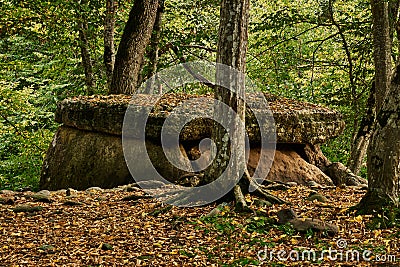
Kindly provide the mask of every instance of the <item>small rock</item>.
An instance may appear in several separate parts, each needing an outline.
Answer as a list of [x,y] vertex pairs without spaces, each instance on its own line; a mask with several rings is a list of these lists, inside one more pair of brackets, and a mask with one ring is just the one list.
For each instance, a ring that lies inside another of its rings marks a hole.
[[42,190],[36,193],[39,194],[40,194],[44,196],[50,197],[51,195],[50,191],[48,190]]
[[28,197],[30,197],[34,199],[35,201],[47,203],[51,203],[50,195],[50,191],[48,195],[47,194],[43,194],[39,192],[34,194],[33,194]]
[[22,212],[37,212],[43,210],[43,207],[41,206],[22,205],[19,205],[12,209],[12,210],[17,213]]
[[63,205],[70,206],[79,206],[83,205],[83,203],[75,201],[69,200],[68,200],[64,202]]
[[330,201],[324,196],[320,194],[316,193],[311,193],[307,199],[308,201],[312,201],[317,200],[319,202],[321,202],[326,203]]
[[5,196],[7,197],[0,197],[0,204],[9,205],[15,204],[14,203],[14,198],[9,196]]
[[206,215],[204,216],[209,217],[220,215],[224,210],[229,210],[229,206],[230,206],[228,203],[224,202],[220,204],[212,210]]
[[284,224],[288,223],[292,225],[294,229],[300,232],[307,232],[308,230],[312,230],[318,232],[325,232],[330,235],[336,235],[339,231],[338,226],[328,223],[324,222],[318,219],[306,218],[299,218],[296,214],[292,209],[283,209],[277,213],[279,221],[277,222],[280,224]]
[[261,199],[255,199],[253,203],[255,206],[263,208],[269,207],[273,206],[271,205],[273,204],[268,201]]
[[91,187],[89,188],[88,188],[84,191],[89,192],[93,192],[91,193],[98,192],[103,192],[104,190],[102,188],[98,187]]
[[101,249],[104,250],[113,250],[113,246],[107,243],[103,243],[101,246]]
[[322,220],[316,219],[307,218],[305,219],[301,218],[297,218],[295,219],[289,221],[289,222],[293,227],[295,229],[300,232],[307,232],[308,230],[312,230],[318,232],[325,232],[329,235],[334,235],[338,233],[339,231],[338,227],[335,225],[321,221]]
[[298,217],[294,210],[290,209],[283,209],[279,211],[278,211],[277,215],[279,220],[278,223],[280,224],[284,224],[288,222],[293,219],[298,218]]

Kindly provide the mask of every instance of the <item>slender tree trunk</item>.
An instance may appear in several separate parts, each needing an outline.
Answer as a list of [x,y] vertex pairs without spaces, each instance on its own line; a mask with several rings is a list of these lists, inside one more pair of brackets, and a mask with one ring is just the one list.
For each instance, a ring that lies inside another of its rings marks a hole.
[[360,202],[358,208],[366,213],[371,213],[384,207],[391,207],[399,205],[399,191],[400,169],[400,65],[398,65],[395,73],[387,96],[380,111],[377,116],[377,121],[368,150],[368,162],[367,160],[369,183],[369,188],[367,193]]
[[116,56],[110,91],[111,94],[133,94],[137,88],[138,84],[137,85],[146,46],[149,42],[156,16],[158,5],[158,0],[135,0],[134,4],[130,12],[128,21],[126,24]]
[[[220,18],[219,37],[217,55],[217,63],[224,64],[234,68],[243,73],[245,72],[246,57],[248,37],[249,0],[222,0],[220,11]],[[229,140],[228,135],[223,127],[214,127],[212,137],[216,144],[216,159],[206,175],[206,181],[210,182],[216,179],[225,171],[227,176],[238,180],[246,168],[244,143],[245,137],[245,131],[238,126],[234,124],[234,119],[216,106],[214,111],[216,118],[215,120],[227,125],[231,134],[231,140]],[[233,89],[233,92],[221,86],[216,86],[215,91],[215,99],[222,102],[231,107],[235,114],[244,124],[245,120],[245,101],[244,103],[245,91],[244,76],[237,73],[228,71],[224,68],[217,65],[217,82]],[[238,142],[238,146],[244,149],[237,149],[235,154],[230,147],[231,142]],[[242,192],[236,188],[234,192]]]
[[[159,56],[159,45],[161,34],[162,19],[162,15],[164,11],[164,0],[159,0],[159,6],[157,10],[157,13],[151,37],[150,42],[148,53],[149,63],[149,69],[147,75],[147,79],[148,79],[155,75],[157,71],[158,60]],[[154,84],[154,80],[150,80],[148,84],[147,83],[148,90],[146,91],[150,91],[153,90]]]
[[115,51],[114,38],[115,18],[116,4],[115,0],[106,0],[106,10],[104,24],[104,52],[103,59],[105,67],[106,74],[107,86],[108,90],[110,90],[115,60]]
[[[83,68],[84,66],[85,78],[85,83],[88,96],[89,95],[93,94],[96,86],[95,84],[95,80],[93,70],[93,65],[90,54],[89,44],[87,36],[88,28],[88,24],[87,19],[86,19],[84,14],[80,14],[79,17],[79,23],[78,27],[79,35],[79,44],[81,52],[82,62]],[[86,1],[82,1],[80,5],[84,5],[87,4]]]
[[374,83],[371,87],[370,94],[367,103],[367,111],[361,121],[359,125],[358,131],[352,143],[352,146],[348,164],[347,165],[351,172],[357,175],[360,171],[365,157],[367,153],[367,150],[374,125],[376,118],[375,86]]

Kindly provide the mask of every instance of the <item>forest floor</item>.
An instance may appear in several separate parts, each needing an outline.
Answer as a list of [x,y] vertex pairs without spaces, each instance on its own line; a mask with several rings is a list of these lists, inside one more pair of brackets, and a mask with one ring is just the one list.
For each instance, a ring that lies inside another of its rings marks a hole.
[[[228,206],[217,216],[206,216],[215,206],[184,208],[164,206],[153,198],[133,199],[144,194],[141,190],[132,187],[128,190],[93,190],[72,192],[67,198],[65,191],[51,192],[49,200],[33,198],[29,192],[21,193],[5,192],[1,193],[0,216],[0,266],[378,266],[400,266],[400,228],[376,229],[377,222],[372,223],[372,216],[359,216],[347,212],[348,208],[358,203],[365,191],[350,187],[344,188],[334,188],[318,191],[329,199],[326,203],[306,200],[311,189],[301,186],[295,186],[285,191],[275,191],[272,193],[292,203],[291,205],[275,205],[265,208],[258,208],[257,215],[251,213],[243,214],[234,213]],[[275,224],[276,212],[287,207],[292,208],[300,217],[319,219],[339,226],[339,233],[332,237],[312,231],[302,233],[296,232],[291,226]],[[122,200],[126,197],[132,197],[130,201]],[[252,197],[248,197],[249,204],[253,201]],[[316,256],[314,262],[312,251]]]

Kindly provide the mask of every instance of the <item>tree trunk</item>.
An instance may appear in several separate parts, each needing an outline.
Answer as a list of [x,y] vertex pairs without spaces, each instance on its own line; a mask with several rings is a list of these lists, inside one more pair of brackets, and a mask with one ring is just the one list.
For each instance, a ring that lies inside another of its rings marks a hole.
[[[149,69],[147,75],[147,79],[149,79],[156,74],[157,70],[158,61],[159,55],[159,43],[161,35],[162,17],[162,15],[164,11],[164,0],[160,0],[159,2],[159,6],[157,10],[157,13],[151,37],[150,42],[148,53],[149,63]],[[147,85],[147,91],[152,91],[154,86],[154,80],[149,80],[149,81]]]
[[80,47],[82,60],[82,64],[84,68],[85,76],[85,83],[88,96],[94,93],[95,85],[95,80],[93,70],[93,66],[92,61],[90,55],[89,44],[87,36],[88,24],[86,19],[85,19],[83,15],[79,24],[79,40],[80,38],[79,45]]
[[398,20],[399,0],[393,0],[389,1],[388,5],[384,4],[384,1],[375,1],[371,0],[372,9],[374,18],[373,19],[374,26],[373,31],[375,52],[374,53],[375,67],[377,63],[384,67],[377,68],[375,75],[375,81],[371,89],[367,104],[367,111],[360,123],[358,131],[353,141],[348,165],[349,169],[355,174],[358,174],[360,170],[368,148],[376,117],[377,107],[379,108],[389,87],[391,74],[391,49],[394,32],[397,31]]
[[376,0],[371,0],[371,5],[373,25],[373,34],[374,54],[375,76],[376,102],[377,111],[378,113],[385,98],[387,92],[390,85],[390,79],[392,70],[391,55],[391,44],[390,33],[389,6],[388,1]]
[[392,80],[390,89],[381,109],[377,116],[377,121],[368,150],[368,159],[367,163],[369,180],[368,181],[369,190],[357,207],[365,213],[372,213],[377,210],[381,210],[384,207],[396,207],[399,205],[400,153],[400,65],[398,65]]
[[360,171],[362,164],[367,153],[367,150],[374,125],[376,118],[375,85],[373,84],[371,88],[370,94],[367,103],[367,111],[360,123],[358,131],[352,143],[352,146],[348,164],[347,165],[351,172],[357,175]]
[[138,79],[146,47],[149,42],[153,26],[155,21],[158,5],[158,0],[136,0],[130,12],[128,21],[127,21],[116,56],[111,86],[109,93],[112,94],[130,94],[134,93],[138,86]]
[[[234,116],[242,121],[243,125],[245,121],[245,91],[244,76],[239,73],[244,74],[245,70],[246,57],[248,37],[249,0],[222,0],[220,11],[220,16],[219,37],[217,55],[217,63],[226,65],[235,68],[238,72],[226,70],[228,69],[217,65],[217,83],[226,85],[230,90],[221,86],[215,86],[215,99],[231,107],[234,112]],[[214,110],[215,114],[215,120],[226,126],[227,130],[231,132],[231,139],[229,140],[226,130],[222,127],[216,127],[213,129],[212,138],[216,144],[216,159],[206,175],[206,182],[210,182],[221,176],[223,172],[230,178],[239,180],[246,168],[245,155],[245,130],[238,125],[234,124],[236,118],[232,118],[232,114],[224,114],[220,105],[216,105]],[[231,142],[238,142],[233,151],[231,148]]]
[[114,39],[115,17],[116,4],[115,0],[106,0],[106,10],[104,24],[104,52],[103,59],[105,67],[106,74],[107,86],[108,90],[110,90],[113,72],[115,60],[115,50]]

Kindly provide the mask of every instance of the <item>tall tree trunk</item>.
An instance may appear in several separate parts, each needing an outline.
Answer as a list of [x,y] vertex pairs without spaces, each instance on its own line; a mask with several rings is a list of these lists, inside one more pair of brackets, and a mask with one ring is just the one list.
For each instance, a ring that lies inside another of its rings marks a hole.
[[366,213],[372,213],[385,207],[399,206],[400,159],[400,65],[398,65],[392,80],[391,86],[382,107],[377,116],[377,121],[368,150],[368,162],[367,160],[369,183],[369,187],[368,191],[359,204],[358,208]]
[[391,82],[389,83],[391,75],[391,46],[390,33],[389,6],[387,1],[371,0],[373,20],[375,78],[377,109],[377,118],[368,149],[368,158],[367,162],[368,176],[368,192],[359,203],[358,208],[364,212],[371,213],[386,206],[398,206],[399,200],[399,191],[400,137],[400,66],[398,65],[395,73]]
[[[248,37],[249,0],[221,0],[220,16],[219,37],[217,55],[217,63],[224,64],[234,68],[243,73],[245,72],[246,57]],[[216,127],[213,129],[212,138],[216,144],[216,159],[206,175],[206,181],[209,182],[215,180],[225,171],[227,176],[233,179],[240,179],[241,173],[242,175],[246,168],[244,144],[245,134],[244,129],[241,129],[239,125],[234,125],[235,119],[222,111],[218,105],[214,110],[216,118],[222,125],[228,125],[231,136],[231,141],[227,137],[227,133],[223,127]],[[215,99],[222,102],[231,107],[235,114],[244,124],[245,120],[245,101],[244,103],[245,91],[244,77],[237,73],[228,71],[224,68],[217,65],[217,83],[229,86],[233,92],[221,86],[216,86],[215,91]],[[231,142],[238,142],[238,146],[244,149],[235,149],[237,153],[233,153],[230,147]],[[241,192],[237,188],[234,192]]]
[[[88,24],[84,11],[80,11],[79,18],[78,26],[79,38],[79,44],[81,52],[82,64],[84,68],[85,76],[85,82],[87,94],[90,95],[94,93],[95,86],[95,80],[93,70],[93,65],[90,54],[90,48],[87,36],[88,28]],[[87,0],[82,0],[80,5],[87,5]]]
[[106,74],[107,86],[108,90],[110,90],[113,72],[115,60],[115,51],[114,38],[115,18],[116,4],[115,0],[106,0],[106,10],[104,24],[104,52],[103,59],[105,67]]
[[371,5],[373,21],[373,32],[374,54],[375,73],[374,84],[371,89],[369,98],[367,104],[367,111],[360,123],[358,131],[353,140],[348,165],[349,169],[355,174],[358,174],[361,168],[361,165],[365,157],[370,140],[370,137],[373,131],[376,117],[376,113],[380,108],[390,85],[390,80],[392,69],[391,51],[394,28],[399,6],[399,1],[395,0],[386,1],[376,0],[371,0]]
[[[157,71],[158,60],[159,56],[159,43],[161,35],[162,17],[162,15],[164,11],[164,0],[159,0],[159,6],[157,10],[157,13],[151,36],[149,48],[148,52],[149,64],[149,70],[147,74],[147,79],[148,79],[155,75]],[[148,90],[146,91],[150,91],[153,90],[154,84],[154,80],[150,80],[148,84],[147,83]]]
[[114,94],[130,94],[134,93],[138,86],[138,79],[146,47],[149,42],[156,16],[158,5],[158,0],[135,0],[134,4],[130,12],[128,21],[127,21],[116,56],[111,86],[109,93]]
[[374,55],[375,75],[376,105],[378,113],[380,109],[390,86],[390,79],[392,70],[391,51],[392,44],[390,36],[390,31],[389,6],[388,1],[376,0],[371,0],[371,5],[373,25],[373,33]]

